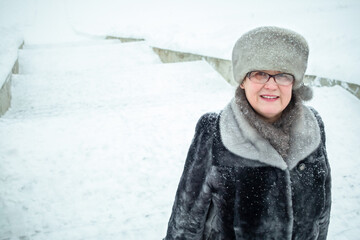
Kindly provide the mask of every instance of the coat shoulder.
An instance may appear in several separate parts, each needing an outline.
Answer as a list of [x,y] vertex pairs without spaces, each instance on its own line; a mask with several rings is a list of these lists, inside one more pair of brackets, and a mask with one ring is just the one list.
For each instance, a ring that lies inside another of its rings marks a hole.
[[313,113],[319,124],[320,125],[324,126],[323,125],[323,122],[321,117],[318,111],[312,107],[310,106],[306,106],[310,111],[311,109],[312,114]]
[[325,142],[325,130],[324,123],[318,111],[313,108],[314,107],[306,106],[307,108],[311,110],[311,111],[314,115],[318,123],[320,129],[321,139],[324,144]]
[[196,126],[196,131],[200,130],[204,130],[208,132],[213,132],[216,130],[218,123],[220,114],[215,112],[208,112],[210,113],[206,113],[200,117]]

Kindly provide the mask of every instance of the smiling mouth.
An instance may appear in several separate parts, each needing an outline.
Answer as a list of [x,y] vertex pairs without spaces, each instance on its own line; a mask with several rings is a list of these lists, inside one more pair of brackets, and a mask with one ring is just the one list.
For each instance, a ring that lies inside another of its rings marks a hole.
[[277,96],[273,96],[265,95],[261,95],[262,98],[269,99],[276,99],[280,97]]

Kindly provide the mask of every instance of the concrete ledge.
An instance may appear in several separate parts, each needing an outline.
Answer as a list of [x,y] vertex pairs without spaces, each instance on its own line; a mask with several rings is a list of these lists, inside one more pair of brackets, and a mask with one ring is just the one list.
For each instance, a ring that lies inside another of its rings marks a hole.
[[[360,86],[356,84],[351,83],[343,82],[341,86],[343,87],[358,98],[359,100],[360,98]],[[347,86],[342,86],[345,85]]]
[[18,74],[19,72],[19,63],[17,58],[14,64],[11,72],[13,73],[11,74]]
[[[238,84],[233,80],[232,68],[232,64],[230,60],[223,59],[217,58],[201,55],[184,52],[182,52],[154,47],[152,47],[155,53],[159,55],[160,58],[163,63],[173,63],[178,62],[191,61],[206,60],[226,81],[235,87]],[[304,80],[305,84],[312,86],[319,86],[317,87],[327,86],[329,87],[337,85],[342,87],[358,98],[360,101],[360,86],[356,84],[328,78],[313,76],[315,75],[305,75]]]
[[305,80],[304,78],[305,83],[306,83],[311,86],[315,86],[319,87],[326,86],[328,87],[337,86],[335,85],[340,86],[342,87],[349,92],[359,99],[360,99],[360,86],[356,84],[338,80],[314,76],[315,75],[305,75]]
[[159,48],[155,47],[152,47],[153,51],[158,55],[163,63],[171,63],[180,62],[193,61],[204,60],[208,62],[226,81],[233,85],[237,84],[233,81],[232,71],[232,65],[230,60],[223,59],[217,58],[201,55],[183,52],[176,51],[172,50]]
[[[12,71],[13,74],[19,74],[19,62],[17,58],[13,66]],[[21,45],[20,45],[18,49],[23,49],[24,44],[24,40]]]
[[[0,116],[2,116],[9,108],[11,104],[11,99],[12,97],[11,90],[12,74],[18,74],[19,72],[19,66],[18,57],[15,61],[11,70],[7,76],[3,84],[0,89]],[[22,49],[24,45],[24,42],[22,42],[19,47],[18,49]]]
[[0,90],[0,116],[2,116],[9,108],[11,104],[11,87],[12,73],[9,73],[3,85]]
[[234,80],[233,76],[232,63],[230,60],[222,59],[211,57],[205,57],[205,59],[215,70],[219,72],[219,74],[223,76],[225,80],[231,84],[232,85],[236,86],[237,84]]
[[132,42],[141,41],[145,41],[145,39],[131,38],[116,37],[114,36],[106,36],[105,39],[116,39],[121,41],[122,42]]

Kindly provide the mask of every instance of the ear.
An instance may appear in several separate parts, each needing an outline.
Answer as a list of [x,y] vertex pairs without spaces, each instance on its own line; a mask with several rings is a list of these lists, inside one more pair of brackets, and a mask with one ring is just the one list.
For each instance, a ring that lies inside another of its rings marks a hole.
[[241,89],[245,89],[244,85],[244,81],[246,80],[242,81],[243,82],[239,85]]

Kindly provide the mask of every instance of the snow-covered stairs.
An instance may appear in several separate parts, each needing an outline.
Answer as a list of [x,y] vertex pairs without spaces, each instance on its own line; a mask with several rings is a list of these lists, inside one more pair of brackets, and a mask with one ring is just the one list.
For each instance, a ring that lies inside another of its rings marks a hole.
[[20,74],[13,76],[13,99],[11,108],[0,120],[1,147],[0,152],[0,216],[0,239],[73,239],[160,239],[164,236],[174,196],[188,147],[191,141],[197,119],[205,112],[223,108],[233,95],[234,90],[205,62],[201,61],[188,63],[162,64],[157,56],[145,42],[127,43],[123,44],[113,41],[102,42],[98,41],[88,45],[28,46],[19,53]]
[[90,72],[91,73],[102,71],[106,69],[134,67],[145,64],[152,64],[161,63],[157,55],[153,53],[152,49],[144,42],[136,42],[123,44],[116,40],[105,40],[92,43],[88,43],[83,45],[78,44],[70,45],[52,45],[44,46],[43,48],[35,46],[24,46],[25,49],[20,52],[20,64],[24,64],[20,71],[24,74],[33,73],[54,73],[58,74],[67,73],[65,74]]

